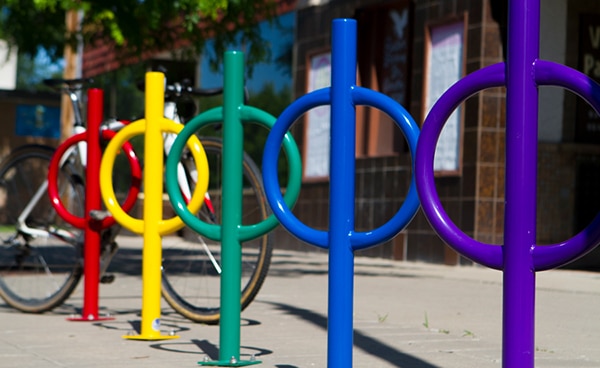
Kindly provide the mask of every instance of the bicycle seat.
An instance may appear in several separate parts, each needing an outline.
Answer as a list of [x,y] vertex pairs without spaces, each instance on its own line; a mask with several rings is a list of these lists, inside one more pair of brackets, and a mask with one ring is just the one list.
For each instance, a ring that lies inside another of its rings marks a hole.
[[53,78],[49,79],[44,79],[43,82],[46,85],[50,87],[56,88],[79,89],[83,87],[84,85],[89,84],[93,82],[93,78],[86,78],[68,79]]

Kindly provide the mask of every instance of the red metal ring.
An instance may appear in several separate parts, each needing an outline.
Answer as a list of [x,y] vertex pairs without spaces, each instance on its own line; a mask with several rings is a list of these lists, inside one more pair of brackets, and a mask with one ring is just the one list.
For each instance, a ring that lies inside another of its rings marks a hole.
[[[89,213],[84,218],[74,215],[66,209],[59,196],[57,183],[60,160],[67,150],[71,146],[87,139],[87,132],[83,132],[67,139],[62,144],[58,146],[50,162],[48,174],[48,191],[52,205],[60,216],[68,223],[78,228],[85,228],[89,219]],[[129,142],[125,142],[122,148],[126,155],[131,169],[132,181],[128,194],[122,206],[125,211],[129,211],[135,203],[140,189],[142,177],[142,170],[139,163],[132,146]],[[112,216],[108,216],[100,222],[99,227],[106,228],[111,226],[116,222]],[[102,130],[102,138],[109,140],[117,133],[109,130]]]

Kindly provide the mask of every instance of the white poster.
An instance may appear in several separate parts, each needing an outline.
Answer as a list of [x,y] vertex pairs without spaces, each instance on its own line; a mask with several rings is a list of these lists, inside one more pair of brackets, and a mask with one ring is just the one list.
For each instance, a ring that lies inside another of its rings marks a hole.
[[[330,137],[330,106],[320,106],[311,110],[307,114],[305,151],[304,160],[304,176],[308,178],[329,177]],[[320,89],[331,85],[331,53],[324,53],[312,57],[311,59],[308,83],[308,92]]]
[[[463,63],[464,22],[435,27],[430,30],[431,45],[427,62],[427,88],[426,111],[428,112],[440,96],[452,85],[462,77]],[[461,124],[459,108],[450,116],[443,129],[436,148],[434,163],[434,171],[455,171],[459,169],[460,135]]]

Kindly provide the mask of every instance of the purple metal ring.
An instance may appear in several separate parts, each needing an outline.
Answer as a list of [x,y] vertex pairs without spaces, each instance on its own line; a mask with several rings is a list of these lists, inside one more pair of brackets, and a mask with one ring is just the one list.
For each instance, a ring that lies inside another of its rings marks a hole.
[[[563,242],[544,246],[535,246],[532,251],[534,268],[537,271],[552,269],[561,266],[582,256],[596,247],[600,241],[600,214],[598,214],[586,228],[571,238]],[[600,86],[585,74],[563,65],[548,61],[539,60],[534,64],[535,80],[538,85],[559,86],[571,91],[578,95],[593,107],[598,114],[600,110]]]
[[444,125],[452,113],[462,102],[472,95],[484,89],[505,85],[505,63],[500,63],[479,70],[461,79],[447,90],[434,105],[426,118],[422,128],[417,149],[415,165],[415,174],[418,192],[423,210],[432,227],[444,241],[461,254],[476,262],[495,269],[501,269],[503,264],[502,246],[486,244],[472,239],[456,226],[445,211],[435,189],[433,165],[436,145]]
[[[415,169],[418,190],[423,210],[433,228],[444,241],[459,253],[476,262],[494,269],[503,269],[502,246],[479,242],[468,236],[453,223],[443,208],[435,188],[433,166],[436,145],[444,125],[451,114],[462,102],[472,95],[484,89],[505,85],[505,64],[499,63],[477,71],[460,80],[443,94],[428,114],[422,129],[417,150]],[[532,252],[533,267],[537,271],[552,269],[568,263],[594,249],[600,242],[600,213],[586,228],[572,238],[560,243],[533,247]],[[585,74],[560,64],[538,59],[534,66],[535,81],[538,85],[559,86],[574,92],[591,105],[596,111],[600,111],[600,86]]]

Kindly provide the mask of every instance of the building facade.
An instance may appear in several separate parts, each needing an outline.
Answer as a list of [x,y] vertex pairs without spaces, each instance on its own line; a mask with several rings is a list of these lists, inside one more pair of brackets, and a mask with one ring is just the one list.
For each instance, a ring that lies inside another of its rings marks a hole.
[[[331,66],[331,21],[337,18],[355,18],[358,25],[358,84],[384,93],[403,105],[421,125],[430,107],[446,88],[460,78],[483,67],[505,61],[508,0],[299,0],[286,2],[284,12],[294,11],[296,17],[292,67],[293,91],[295,97],[328,85]],[[447,123],[436,156],[436,186],[444,207],[457,226],[476,240],[501,245],[503,241],[504,211],[505,133],[505,88],[492,88],[473,96],[461,105]],[[568,239],[586,226],[600,209],[600,116],[572,93],[557,88],[543,87],[540,91],[537,234],[538,244],[553,244]],[[356,230],[361,231],[374,229],[387,221],[403,203],[411,178],[411,158],[402,134],[385,113],[366,107],[357,107],[356,188]],[[583,0],[541,0],[541,57],[575,68],[600,81],[600,2]],[[302,190],[294,212],[307,225],[319,229],[327,229],[329,199],[327,110],[309,112],[291,129],[302,151],[304,168]],[[471,263],[443,244],[420,211],[407,228],[390,241],[360,252],[365,255],[413,261],[426,261],[453,265]],[[276,231],[277,247],[310,251],[315,249],[296,239],[280,227]],[[574,263],[575,267],[596,268],[600,263],[600,252],[595,251]],[[89,75],[93,62],[106,66],[100,55],[89,49],[84,56],[84,75]]]
[[[506,46],[506,24],[507,2],[502,0],[481,0],[357,1],[307,1],[298,3],[296,26],[294,92],[297,97],[315,89],[318,77],[328,71],[318,63],[329,58],[332,19],[355,18],[358,22],[358,79],[360,85],[383,92],[405,106],[418,123],[422,123],[430,106],[449,84],[467,74],[503,60]],[[445,126],[451,132],[442,134],[436,157],[436,186],[444,207],[457,226],[476,240],[499,245],[503,243],[504,190],[505,88],[492,88],[473,96],[460,106]],[[538,155],[538,244],[552,244],[568,239],[586,226],[600,209],[600,196],[596,189],[600,183],[600,132],[598,115],[574,95],[560,89],[543,87],[540,91],[539,144]],[[359,106],[357,110],[356,230],[369,230],[381,225],[394,214],[403,202],[410,180],[410,156],[400,132],[382,112]],[[575,0],[541,0],[541,57],[575,68],[597,79],[600,75],[600,3]],[[329,179],[326,170],[320,172],[318,160],[310,150],[312,141],[319,142],[318,121],[308,114],[293,131],[304,152],[305,177],[301,197],[295,211],[300,219],[312,227],[327,229]],[[458,255],[438,238],[420,211],[409,226],[391,241],[360,253],[389,258],[450,264],[471,263]],[[577,267],[593,268],[600,264],[595,251],[573,264]],[[278,244],[300,243],[280,230]]]

